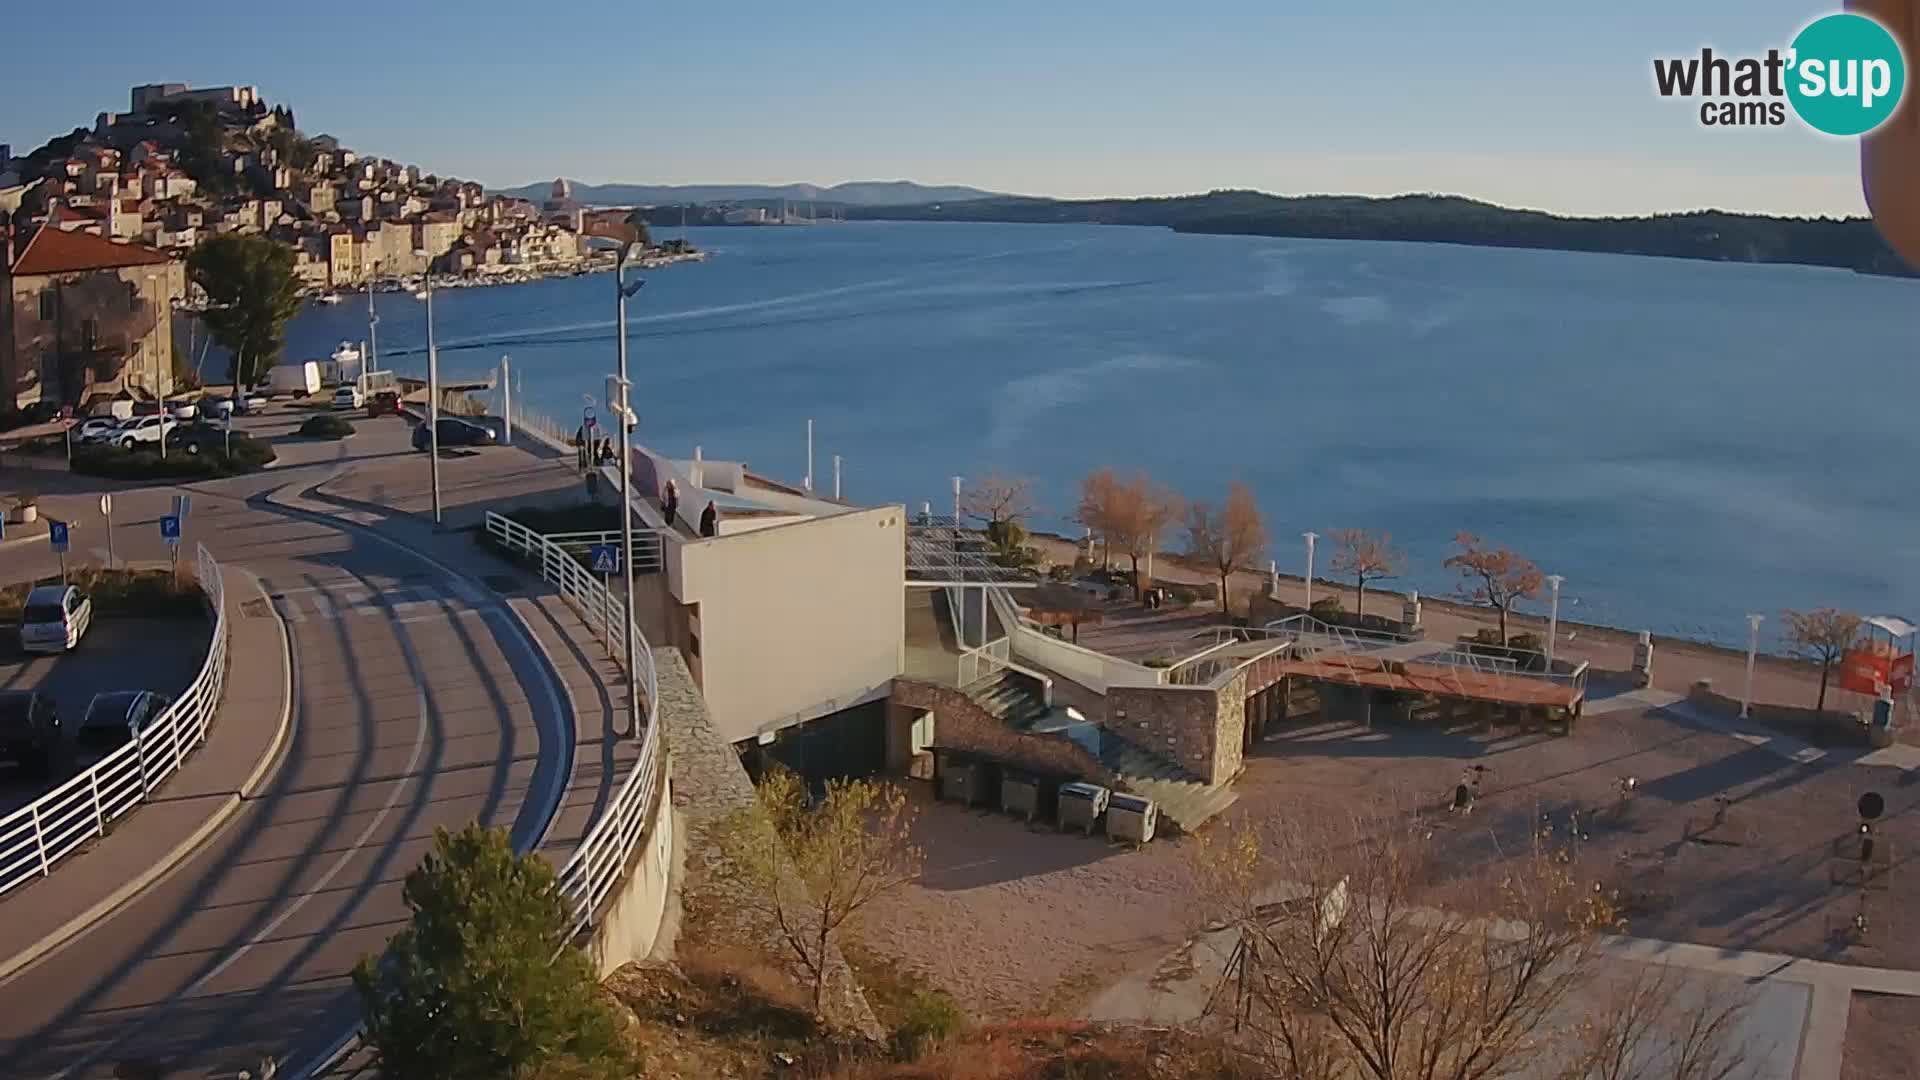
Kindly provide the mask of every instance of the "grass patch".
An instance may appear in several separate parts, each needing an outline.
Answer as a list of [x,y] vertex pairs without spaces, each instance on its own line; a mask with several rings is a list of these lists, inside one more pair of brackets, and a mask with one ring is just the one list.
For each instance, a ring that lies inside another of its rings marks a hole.
[[278,455],[269,444],[245,435],[235,434],[231,438],[232,454],[228,454],[223,441],[196,454],[188,454],[182,449],[171,450],[164,458],[155,450],[141,449],[129,451],[109,446],[91,445],[74,447],[71,469],[76,473],[115,479],[136,480],[208,479],[256,472],[274,461]]
[[[179,617],[204,615],[206,610],[201,590],[195,578],[185,573],[177,575],[166,569],[127,570],[83,566],[68,570],[67,581],[93,600],[95,616]],[[15,623],[20,619],[28,592],[37,585],[59,584],[60,576],[55,575],[32,582],[11,584],[0,588],[0,623]]]
[[956,1001],[924,976],[864,947],[857,940],[844,940],[841,948],[875,1016],[889,1031],[893,1055],[904,1062],[914,1060],[968,1028],[969,1019]]

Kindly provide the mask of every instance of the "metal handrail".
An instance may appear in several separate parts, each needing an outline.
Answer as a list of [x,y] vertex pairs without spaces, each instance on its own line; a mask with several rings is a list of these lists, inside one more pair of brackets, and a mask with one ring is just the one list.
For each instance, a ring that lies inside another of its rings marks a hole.
[[199,583],[214,620],[212,639],[203,665],[180,697],[143,725],[126,744],[27,805],[0,818],[0,895],[50,873],[60,860],[107,831],[110,824],[152,796],[206,738],[207,728],[224,690],[229,629],[219,566],[202,544],[197,547],[196,568]]
[[639,759],[605,811],[591,826],[570,858],[558,871],[559,886],[573,904],[572,936],[591,926],[605,899],[618,883],[632,853],[645,831],[660,770],[661,744],[659,738],[657,673],[650,644],[621,603],[574,556],[547,537],[490,510],[485,517],[486,531],[506,548],[537,558],[543,579],[556,586],[563,596],[580,607],[589,624],[597,617],[605,618],[614,657],[625,657],[625,633],[634,635],[638,672],[628,675],[644,695],[646,724]]

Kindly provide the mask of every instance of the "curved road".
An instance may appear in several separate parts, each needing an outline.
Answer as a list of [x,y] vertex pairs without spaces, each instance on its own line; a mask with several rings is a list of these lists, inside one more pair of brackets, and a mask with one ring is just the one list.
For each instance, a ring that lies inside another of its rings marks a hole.
[[[479,821],[512,825],[516,840],[529,844],[547,827],[571,760],[571,724],[546,664],[507,610],[478,583],[364,529],[271,505],[267,488],[317,483],[315,470],[276,469],[268,475],[196,486],[189,537],[207,543],[218,559],[252,569],[272,594],[272,610],[256,601],[232,627],[235,634],[289,634],[294,674],[290,736],[274,778],[199,851],[96,925],[0,985],[0,1076],[74,1077],[231,1075],[270,1056],[294,1062],[336,1037],[355,1015],[347,974],[357,957],[378,950],[405,915],[399,883],[430,845],[434,828]],[[116,494],[117,554],[161,558],[154,520],[166,510],[170,489]],[[399,429],[354,440],[362,453],[405,438]],[[76,546],[99,540],[81,530]]]

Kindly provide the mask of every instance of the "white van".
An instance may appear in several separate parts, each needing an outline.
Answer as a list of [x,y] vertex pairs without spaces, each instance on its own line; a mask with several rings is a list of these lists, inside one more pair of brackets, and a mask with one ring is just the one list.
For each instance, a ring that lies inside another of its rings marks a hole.
[[91,625],[92,608],[90,599],[82,594],[74,586],[44,585],[35,588],[29,593],[23,612],[19,633],[22,650],[30,652],[65,652],[76,647]]
[[276,395],[310,396],[319,392],[322,384],[318,362],[312,361],[298,361],[276,365],[270,370],[267,385],[268,394]]

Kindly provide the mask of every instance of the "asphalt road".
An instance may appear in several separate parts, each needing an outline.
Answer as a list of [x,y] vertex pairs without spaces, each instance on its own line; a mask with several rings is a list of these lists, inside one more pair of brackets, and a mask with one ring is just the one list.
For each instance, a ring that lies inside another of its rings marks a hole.
[[[405,914],[399,884],[430,846],[434,829],[478,819],[532,838],[546,826],[570,757],[570,727],[549,674],[519,627],[482,585],[369,531],[271,506],[258,496],[279,484],[314,484],[323,474],[298,463],[404,451],[405,425],[389,420],[349,443],[289,445],[285,467],[258,476],[196,485],[187,540],[204,542],[222,562],[245,566],[263,579],[273,605],[250,604],[233,633],[289,633],[294,662],[292,733],[276,776],[205,847],[110,916],[0,986],[0,1076],[111,1077],[159,1067],[170,1077],[226,1075],[273,1055],[289,1061],[331,1039],[353,1015],[347,974],[358,957],[378,950]],[[116,554],[135,560],[165,557],[156,525],[173,492],[148,488],[115,494]],[[85,513],[91,492],[43,496],[54,513]],[[10,578],[45,571],[10,564]]]

